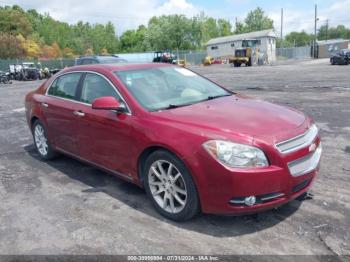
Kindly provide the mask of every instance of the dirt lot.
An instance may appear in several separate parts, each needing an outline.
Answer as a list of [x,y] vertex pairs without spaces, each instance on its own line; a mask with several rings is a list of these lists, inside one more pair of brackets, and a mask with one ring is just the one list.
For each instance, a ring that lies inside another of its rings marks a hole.
[[311,115],[321,129],[324,151],[321,171],[313,187],[314,199],[301,202],[296,200],[276,210],[268,211],[257,216],[228,217],[201,215],[186,223],[174,223],[159,216],[151,206],[143,190],[89,166],[63,156],[55,161],[46,163],[40,161],[33,147],[31,135],[25,122],[23,100],[25,94],[39,85],[39,82],[17,82],[11,85],[0,85],[0,254],[330,254],[350,254],[350,66],[330,66],[326,60],[297,62],[287,65],[246,68],[232,68],[226,65],[192,68],[227,87],[247,95],[277,103],[294,107]]

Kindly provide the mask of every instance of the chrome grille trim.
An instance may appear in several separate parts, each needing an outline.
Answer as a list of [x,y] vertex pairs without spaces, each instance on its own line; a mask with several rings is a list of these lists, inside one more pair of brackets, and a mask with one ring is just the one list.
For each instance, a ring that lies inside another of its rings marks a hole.
[[318,134],[318,129],[316,125],[312,125],[305,133],[285,141],[280,142],[275,145],[276,147],[279,151],[280,152],[284,154],[296,151],[309,145],[314,141]]
[[[276,193],[272,193],[261,195],[257,195],[256,198],[256,202],[254,205],[265,203],[265,202],[270,201],[283,197],[286,194],[278,192]],[[231,199],[229,202],[230,204],[237,205],[245,205],[245,200],[244,202],[245,197],[236,197],[238,198]]]
[[284,196],[284,194],[282,193],[277,193],[273,194],[269,195],[271,196],[261,197],[261,201],[264,201],[262,202],[269,200],[270,200]]
[[320,143],[318,147],[313,153],[312,153],[308,155],[307,156],[293,161],[288,163],[288,167],[291,174],[291,175],[295,177],[303,175],[311,172],[315,170],[319,164],[322,153],[322,147]]

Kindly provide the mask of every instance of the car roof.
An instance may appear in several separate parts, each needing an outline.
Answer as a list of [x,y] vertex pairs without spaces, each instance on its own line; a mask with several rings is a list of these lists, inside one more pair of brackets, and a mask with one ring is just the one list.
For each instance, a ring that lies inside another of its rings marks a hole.
[[142,69],[152,68],[163,67],[167,67],[174,66],[174,65],[162,63],[133,63],[127,62],[129,63],[108,64],[96,64],[82,65],[78,65],[67,68],[61,72],[83,71],[103,71],[103,70],[112,72],[119,71],[133,70]]
[[93,58],[97,59],[102,58],[120,58],[120,57],[113,55],[90,55],[88,56],[81,56],[77,59]]

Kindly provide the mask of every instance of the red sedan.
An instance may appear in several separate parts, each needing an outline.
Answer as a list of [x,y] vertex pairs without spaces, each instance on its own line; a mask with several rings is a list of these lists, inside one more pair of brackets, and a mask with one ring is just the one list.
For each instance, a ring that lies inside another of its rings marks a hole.
[[71,156],[145,188],[157,211],[164,216],[174,220],[187,220],[199,212],[222,214],[239,214],[254,213],[279,206],[306,192],[310,187],[318,171],[322,151],[318,129],[311,119],[302,113],[292,109],[240,96],[187,69],[170,65],[154,64],[99,65],[77,66],[62,71],[28,94],[25,99],[26,115],[39,154],[45,160],[52,160],[59,152]]

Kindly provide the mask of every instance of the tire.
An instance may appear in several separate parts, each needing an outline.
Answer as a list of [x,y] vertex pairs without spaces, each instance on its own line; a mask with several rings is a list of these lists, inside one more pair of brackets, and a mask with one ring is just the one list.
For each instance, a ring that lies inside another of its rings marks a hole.
[[58,154],[52,147],[47,137],[47,133],[42,123],[38,120],[36,120],[32,126],[32,131],[34,143],[36,149],[40,156],[42,160],[46,161],[54,159]]
[[[169,219],[176,221],[185,221],[190,219],[196,215],[200,210],[199,200],[196,188],[192,178],[187,168],[181,160],[170,152],[163,150],[158,150],[150,155],[146,161],[144,170],[143,171],[144,184],[147,194],[151,200],[155,208],[160,214]],[[171,170],[169,174],[169,169]]]
[[249,60],[247,64],[245,65],[249,66],[252,66],[252,61],[250,57]]
[[10,81],[8,77],[6,75],[3,79],[3,83],[6,84],[8,84]]
[[240,67],[241,65],[241,63],[235,62],[234,65],[234,67]]

